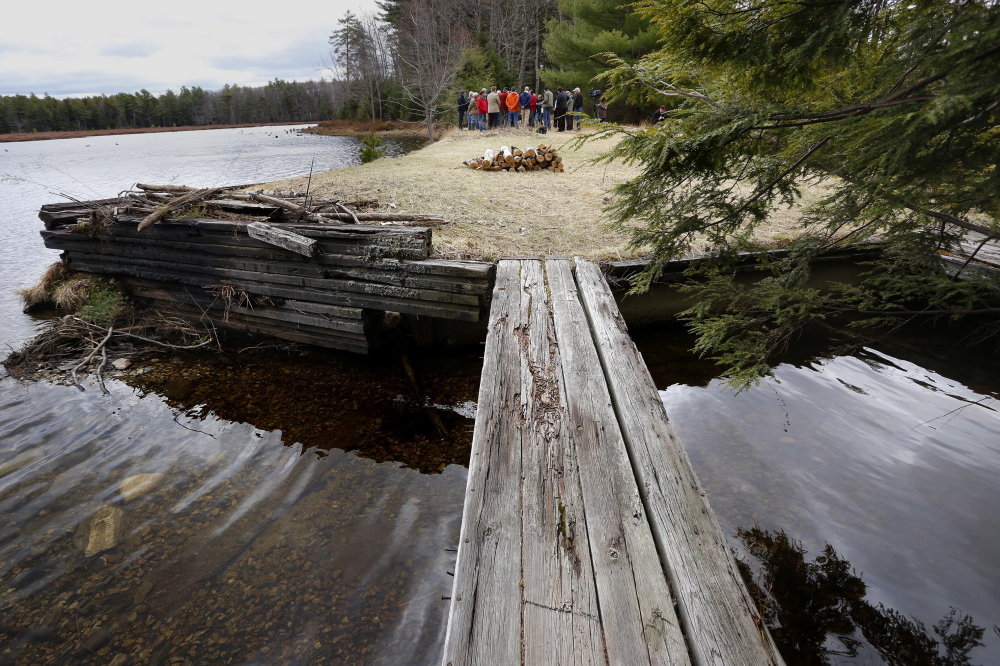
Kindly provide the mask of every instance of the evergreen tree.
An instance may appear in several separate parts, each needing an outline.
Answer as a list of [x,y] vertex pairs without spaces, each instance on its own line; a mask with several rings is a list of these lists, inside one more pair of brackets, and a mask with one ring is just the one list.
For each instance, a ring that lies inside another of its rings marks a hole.
[[585,93],[596,76],[609,70],[615,61],[611,54],[628,62],[634,62],[655,49],[658,41],[657,31],[652,27],[648,18],[636,13],[631,5],[615,0],[559,0],[559,17],[550,20],[543,44],[550,67],[540,73],[542,81],[554,90],[558,86],[580,87]]
[[[734,384],[744,385],[769,372],[769,362],[804,325],[842,313],[860,313],[859,327],[890,326],[919,316],[946,317],[973,314],[989,317],[984,332],[1000,333],[997,272],[971,271],[978,244],[1000,240],[1000,5],[994,0],[835,0],[817,5],[766,0],[749,5],[736,0],[643,0],[638,11],[655,25],[664,46],[634,65],[621,60],[607,77],[612,95],[624,98],[640,88],[680,104],[667,122],[629,133],[606,158],[633,160],[642,165],[642,176],[617,188],[617,200],[609,210],[614,224],[632,234],[633,247],[652,249],[653,263],[634,285],[645,290],[670,259],[707,247],[715,260],[708,280],[691,289],[697,304],[686,314],[699,338],[696,349],[724,363]],[[719,270],[744,250],[758,248],[751,240],[774,212],[799,201],[803,183],[822,195],[802,208],[801,225],[786,257],[772,262],[773,276],[749,286]],[[874,239],[884,244],[884,253],[860,284],[835,284],[821,291],[809,282],[811,261],[825,249]],[[942,255],[964,257],[947,265]]]

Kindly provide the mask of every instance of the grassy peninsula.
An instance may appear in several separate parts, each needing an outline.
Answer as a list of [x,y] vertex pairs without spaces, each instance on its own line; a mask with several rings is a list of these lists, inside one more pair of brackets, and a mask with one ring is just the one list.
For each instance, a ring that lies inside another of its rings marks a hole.
[[[588,142],[581,146],[569,145],[578,132],[539,134],[526,130],[501,130],[483,133],[451,129],[437,142],[403,156],[379,159],[370,163],[313,175],[310,191],[317,196],[351,201],[376,199],[383,208],[421,214],[441,214],[446,223],[434,229],[435,255],[449,258],[493,260],[506,256],[581,256],[595,260],[615,260],[642,257],[642,251],[626,251],[627,237],[607,229],[601,210],[610,202],[611,188],[640,174],[638,167],[617,163],[596,165],[591,162],[617,141],[616,137]],[[462,162],[504,145],[528,148],[542,143],[554,146],[565,160],[566,172],[489,172],[470,170]],[[776,215],[765,236],[777,240],[790,234],[798,219],[793,210]],[[265,188],[306,190],[306,176],[270,183]]]

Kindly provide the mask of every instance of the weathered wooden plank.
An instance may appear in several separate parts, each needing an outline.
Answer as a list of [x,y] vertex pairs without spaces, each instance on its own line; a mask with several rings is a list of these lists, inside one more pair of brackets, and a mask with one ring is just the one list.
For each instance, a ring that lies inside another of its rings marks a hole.
[[[75,234],[61,234],[57,237],[47,236],[45,247],[67,251],[71,253],[94,254],[188,264],[195,262],[199,265],[255,272],[323,278],[344,278],[395,286],[472,295],[487,295],[491,287],[488,280],[476,278],[459,278],[423,273],[412,274],[408,270],[408,264],[401,262],[389,266],[388,270],[375,267],[353,257],[355,265],[346,266],[317,261],[290,261],[288,253],[269,252],[278,259],[257,258],[262,251],[246,248],[234,248],[234,253],[253,255],[249,257],[232,256],[228,253],[205,253],[204,248],[224,247],[186,243],[192,248],[185,251],[171,246],[164,242],[130,238],[104,242]],[[416,265],[422,262],[409,262]]]
[[[244,280],[230,280],[226,282],[235,288],[257,295],[316,302],[330,305],[395,311],[413,314],[475,322],[480,320],[481,308],[472,306],[402,299],[386,296],[373,296],[348,292],[329,291],[318,289],[289,287],[269,283]],[[73,270],[132,277],[164,282],[173,282],[203,288],[213,288],[220,285],[220,281],[209,276],[172,273],[138,266],[106,263],[92,257],[87,259],[74,259],[71,263]]]
[[261,306],[248,307],[234,304],[227,305],[223,300],[210,294],[185,292],[173,289],[156,288],[136,285],[131,288],[131,294],[138,298],[179,303],[196,306],[206,311],[211,311],[213,316],[226,318],[231,314],[243,315],[250,318],[281,323],[305,325],[320,329],[327,329],[357,334],[365,334],[364,322],[359,318],[348,319],[294,311],[285,307]]
[[[354,352],[363,354],[368,352],[369,346],[367,340],[354,337],[341,337],[329,332],[318,334],[271,325],[264,323],[248,321],[240,317],[232,317],[225,319],[207,316],[218,328],[227,328],[265,335],[302,343]],[[195,320],[204,320],[205,315],[197,308],[177,303],[164,303],[162,310],[166,312],[171,312],[183,317],[189,317]]]
[[373,261],[367,261],[355,255],[324,254],[308,259],[299,255],[272,247],[244,236],[235,237],[231,245],[203,241],[197,237],[183,236],[183,240],[168,240],[152,236],[156,229],[141,234],[125,232],[111,236],[100,236],[93,239],[66,229],[39,232],[48,247],[55,249],[73,249],[66,244],[80,242],[154,247],[187,252],[191,251],[214,255],[303,263],[313,262],[326,265],[369,268],[386,271],[401,271],[408,274],[431,275],[441,278],[464,278],[461,282],[492,287],[494,263],[488,262],[435,259],[415,260],[401,260],[390,258]]
[[560,366],[561,360],[551,316],[544,273],[541,261],[522,261],[521,266],[521,289],[530,295],[530,328],[521,327],[515,342],[527,356],[528,384],[524,400],[526,417],[523,427],[522,448],[523,470],[522,494],[523,664],[584,665],[605,663],[603,637],[589,545],[578,463],[567,418],[566,396]]
[[213,276],[221,280],[253,281],[295,287],[303,287],[334,292],[347,292],[407,300],[427,301],[479,307],[481,303],[480,297],[475,295],[449,293],[425,289],[418,289],[353,280],[287,275],[221,268],[203,264],[181,263],[174,262],[77,253],[70,253],[69,257],[72,263],[83,262],[92,263],[96,261],[111,267],[136,267],[153,269],[167,274],[184,275],[182,274]]
[[253,222],[246,226],[247,232],[250,237],[298,254],[308,257],[313,257],[318,251],[318,244],[316,240],[302,236],[286,229],[282,229],[260,222]]
[[590,549],[608,660],[612,664],[690,664],[690,659],[673,605],[673,601],[648,523],[595,347],[568,262],[548,260],[545,265],[552,298],[552,309],[566,395],[569,426],[578,458]]
[[524,417],[524,401],[531,391],[523,383],[527,373],[520,345],[510,344],[517,331],[531,324],[530,310],[531,298],[521,287],[520,265],[506,261],[498,269],[490,320],[467,485],[443,662],[446,666],[501,665],[521,664],[521,520],[519,510],[522,468],[521,455],[521,430],[517,427],[518,419]]
[[644,361],[630,338],[612,294],[597,265],[578,259],[576,277],[629,455],[637,477],[656,545],[678,601],[678,610],[696,664],[762,666],[783,663],[742,582],[725,537],[684,451],[669,421],[661,399]]

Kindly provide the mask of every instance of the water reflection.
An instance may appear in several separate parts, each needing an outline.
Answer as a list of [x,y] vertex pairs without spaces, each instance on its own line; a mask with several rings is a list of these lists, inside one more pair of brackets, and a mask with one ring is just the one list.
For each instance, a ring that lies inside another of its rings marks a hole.
[[472,412],[466,406],[477,398],[480,369],[479,352],[454,350],[411,354],[412,365],[431,403],[435,403],[449,436],[442,440],[413,394],[398,356],[388,350],[376,356],[363,356],[296,346],[278,345],[235,353],[149,359],[125,379],[130,385],[165,396],[170,405],[191,415],[211,414],[231,421],[248,422],[263,430],[280,431],[285,444],[299,443],[325,451],[336,449],[351,451],[380,462],[394,461],[426,473],[438,473],[453,464],[467,466],[471,451]]
[[[994,354],[963,350],[947,332],[922,327],[850,354],[833,353],[820,339],[812,349],[821,353],[778,365],[774,378],[738,395],[724,387],[713,364],[699,361],[686,352],[692,342],[678,331],[640,331],[636,337],[657,382],[667,410],[726,531],[735,536],[739,528],[757,524],[767,531],[794,534],[808,551],[819,552],[829,542],[864,575],[868,600],[933,627],[950,608],[957,608],[955,622],[968,615],[987,628],[1000,623],[1000,528],[995,505],[1000,492],[1000,363]],[[1000,663],[1000,639],[989,632],[971,655],[982,663]],[[868,642],[858,656],[838,655],[836,664],[884,663]],[[734,536],[734,547],[744,548]]]
[[755,526],[750,529],[738,529],[736,535],[751,558],[738,561],[741,573],[787,664],[807,666],[829,666],[843,662],[841,658],[872,658],[866,652],[875,651],[884,663],[911,666],[955,666],[971,664],[970,651],[983,645],[984,628],[975,624],[972,617],[953,608],[929,629],[920,621],[906,616],[881,604],[873,604],[866,600],[867,586],[846,560],[828,543],[810,563],[805,560],[806,550],[783,532],[772,532]]
[[[21,385],[8,378],[0,382],[0,464],[15,462],[0,470],[0,590],[0,663],[117,663],[437,663],[442,642],[454,560],[466,475],[463,466],[435,464],[433,475],[345,452],[365,436],[364,418],[334,427],[337,444],[321,454],[292,441],[288,433],[224,419],[207,406],[197,414],[186,413],[153,393],[143,396],[119,381],[109,382],[110,396],[42,383]],[[309,410],[327,400],[330,411],[342,410],[345,397],[330,387],[350,388],[362,402],[367,388],[383,381],[371,368],[344,368],[310,359],[315,368],[338,381],[314,384],[300,413],[282,415],[280,397],[257,379],[275,368],[257,358],[235,362],[235,372],[260,367],[229,387],[229,395],[265,416],[307,431]],[[301,390],[296,375],[310,376],[305,366],[275,379],[290,391]],[[189,394],[197,398],[202,387],[234,380],[220,368]],[[427,371],[422,379],[430,392],[442,381]],[[376,426],[370,439],[388,436]]]

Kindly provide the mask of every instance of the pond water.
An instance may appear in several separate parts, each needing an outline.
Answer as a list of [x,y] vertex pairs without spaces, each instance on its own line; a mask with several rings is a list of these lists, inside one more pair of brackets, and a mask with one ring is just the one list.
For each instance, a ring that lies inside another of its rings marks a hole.
[[[40,382],[0,381],[0,663],[226,663],[431,664],[439,660],[460,521],[480,363],[478,350],[412,354],[413,367],[450,432],[443,443],[415,403],[399,360],[268,345],[184,358],[156,355],[144,359],[149,375],[109,383],[110,395]],[[964,353],[947,337],[925,328],[849,354],[815,349],[776,368],[776,377],[737,396],[721,385],[712,366],[690,356],[691,340],[675,326],[635,329],[635,336],[712,503],[770,614],[789,664],[1000,664],[1000,522],[995,511],[1000,490],[1000,367],[994,353]],[[357,161],[358,140],[298,134],[282,127],[103,137],[0,145],[0,257],[0,343],[15,347],[35,333],[40,322],[22,314],[14,289],[32,285],[58,254],[41,247],[37,209],[61,191],[82,199],[112,196],[137,180],[200,186],[274,179],[333,168]],[[944,636],[953,652],[945,658],[931,642]]]
[[[958,347],[955,336],[924,327],[852,353],[813,353],[775,367],[775,376],[738,395],[724,386],[712,365],[688,353],[693,341],[677,328],[640,329],[634,336],[651,369],[670,416],[732,544],[747,563],[750,577],[769,590],[768,603],[782,627],[775,633],[789,664],[1000,664],[1000,448],[1000,366],[992,347],[973,353]],[[933,659],[924,637],[943,642],[934,625],[952,638],[953,659]],[[974,638],[981,633],[982,647],[975,647]],[[879,657],[877,648],[894,659]],[[967,648],[969,661],[959,658]]]
[[[398,360],[266,345],[221,356],[144,358],[151,372],[131,386],[112,380],[106,397],[90,383],[84,393],[68,386],[0,380],[0,663],[195,663],[438,663],[461,514],[479,368],[478,351],[438,357],[414,354],[411,361],[426,393],[437,404],[451,436],[442,443],[418,408]],[[40,322],[22,314],[14,289],[31,285],[58,255],[41,246],[36,209],[60,191],[81,199],[112,196],[137,181],[201,186],[269,180],[306,173],[314,157],[317,172],[357,162],[357,139],[301,135],[282,127],[102,137],[6,145],[0,155],[3,248],[0,266],[0,342],[13,347],[32,336]],[[390,154],[413,146],[388,140]]]
[[[360,139],[353,137],[333,137],[299,133],[303,125],[139,134],[0,144],[0,241],[3,245],[0,278],[4,293],[0,295],[0,345],[14,343],[32,337],[38,323],[20,314],[20,304],[10,291],[34,285],[46,267],[58,258],[58,251],[44,249],[38,235],[42,223],[36,217],[41,204],[69,201],[64,194],[81,201],[113,197],[137,182],[205,187],[234,184],[260,183],[308,174],[311,164],[315,171],[326,171],[360,163]],[[383,144],[385,156],[401,155],[426,143],[421,139],[385,138]]]

